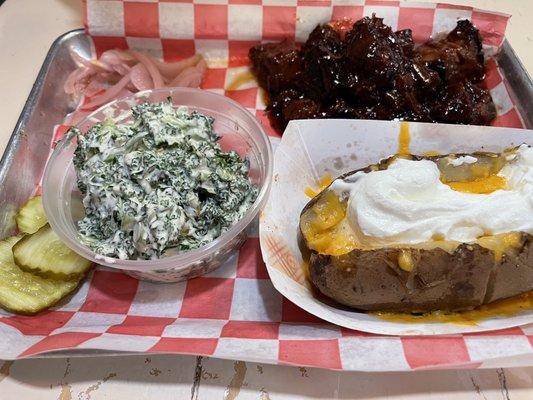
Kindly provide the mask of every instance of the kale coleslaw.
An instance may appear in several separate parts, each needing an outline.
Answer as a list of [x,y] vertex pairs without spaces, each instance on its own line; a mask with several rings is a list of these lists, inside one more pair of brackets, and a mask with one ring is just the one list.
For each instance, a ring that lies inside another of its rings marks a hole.
[[175,108],[168,102],[139,104],[131,109],[133,123],[122,124],[109,119],[95,125],[83,135],[74,127],[71,134],[77,135],[78,143],[74,158],[78,187],[82,194],[86,215],[78,224],[81,241],[101,256],[123,259],[156,259],[170,252],[182,252],[198,248],[214,240],[239,220],[253,204],[258,194],[258,190],[248,178],[249,164],[234,151],[224,152],[217,143],[218,137],[213,130],[213,118],[197,112],[189,112],[186,107]]

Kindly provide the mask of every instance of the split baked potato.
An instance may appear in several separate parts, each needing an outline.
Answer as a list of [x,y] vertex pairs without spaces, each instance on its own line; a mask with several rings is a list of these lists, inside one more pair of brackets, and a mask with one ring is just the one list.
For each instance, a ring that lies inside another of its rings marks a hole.
[[[309,257],[309,278],[320,292],[344,305],[361,310],[418,313],[437,311],[452,311],[469,310],[481,305],[533,290],[533,252],[532,237],[528,232],[517,231],[494,234],[488,232],[471,242],[463,243],[438,237],[418,243],[405,245],[400,243],[375,246],[364,245],[346,239],[347,231],[345,221],[347,217],[347,200],[331,188],[337,180],[348,181],[359,172],[366,173],[386,170],[398,157],[394,156],[360,170],[350,172],[339,177],[306,205],[300,216],[300,241],[305,256]],[[453,154],[427,157],[417,156],[408,156],[412,161],[429,160],[437,165],[441,181],[455,190],[479,194],[490,193],[492,181],[503,167],[515,159],[518,147],[499,154],[484,152],[469,154]],[[461,157],[468,157],[476,162],[453,163]]]

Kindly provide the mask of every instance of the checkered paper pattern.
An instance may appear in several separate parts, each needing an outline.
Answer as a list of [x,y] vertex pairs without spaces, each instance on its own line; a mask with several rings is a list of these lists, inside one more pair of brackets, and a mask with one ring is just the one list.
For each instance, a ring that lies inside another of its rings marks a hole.
[[[44,355],[49,352],[66,351],[73,355],[91,350],[119,352],[175,353],[203,355],[229,359],[325,368],[341,370],[384,371],[445,368],[492,368],[533,364],[533,327],[529,326],[493,332],[433,337],[400,337],[369,334],[332,325],[302,310],[283,297],[274,289],[261,256],[256,225],[242,249],[217,270],[200,278],[175,284],[157,284],[139,281],[119,272],[99,267],[73,296],[52,309],[37,316],[29,317],[0,312],[0,360]],[[248,49],[258,42],[285,38],[303,40],[317,23],[346,17],[356,19],[374,12],[395,29],[412,27],[416,41],[425,41],[429,36],[452,29],[457,18],[472,18],[482,31],[488,53],[494,53],[503,41],[508,16],[462,7],[436,4],[389,1],[218,0],[154,0],[150,1],[84,0],[84,20],[87,31],[92,37],[97,55],[109,48],[138,47],[170,61],[202,52],[210,65],[202,87],[235,99],[256,115],[271,136],[280,136],[270,125],[265,110],[264,98],[254,81],[242,81],[248,70]],[[499,115],[494,125],[514,127],[523,126],[495,60],[489,60],[486,83],[497,103]],[[58,126],[55,137],[59,137],[65,132],[66,126]]]
[[224,266],[208,275],[186,282],[171,284],[159,284],[140,281],[118,272],[99,267],[74,296],[65,303],[37,316],[15,316],[4,312],[0,318],[0,329],[3,339],[0,345],[0,354],[5,360],[40,355],[47,352],[65,350],[72,354],[94,350],[118,352],[173,353],[203,355],[229,359],[345,370],[382,371],[445,368],[475,368],[529,365],[533,362],[533,327],[529,326],[484,333],[433,337],[405,337],[383,336],[346,329],[327,323],[297,307],[284,298],[273,288],[262,260],[257,235],[252,235],[238,254],[231,258]]
[[[357,0],[132,0],[84,0],[84,22],[88,33],[92,36],[97,54],[111,48],[139,48],[170,61],[201,53],[207,58],[209,69],[202,87],[235,99],[256,115],[270,135],[281,136],[271,126],[266,115],[264,97],[254,81],[242,81],[243,73],[249,70],[248,50],[260,42],[281,40],[286,38],[304,42],[316,24],[347,18],[356,20],[374,13],[394,29],[412,29],[415,42],[420,43],[454,28],[458,19],[471,19],[481,32],[486,55],[490,57],[496,53],[503,42],[509,15],[467,7],[438,3],[419,3],[409,1]],[[490,91],[496,105],[498,117],[493,121],[493,126],[514,127],[525,127],[512,95],[496,63],[493,58],[487,64],[486,86]]]

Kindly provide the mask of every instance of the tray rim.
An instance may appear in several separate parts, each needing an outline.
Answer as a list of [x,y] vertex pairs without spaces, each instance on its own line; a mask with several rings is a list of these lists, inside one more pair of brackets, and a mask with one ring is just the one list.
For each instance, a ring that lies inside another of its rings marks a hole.
[[4,151],[0,160],[0,186],[5,180],[10,163],[14,157],[17,149],[27,121],[33,112],[35,108],[39,94],[43,87],[44,83],[44,79],[47,72],[58,51],[61,42],[79,34],[84,34],[84,28],[78,28],[64,33],[57,37],[52,43],[44,59],[34,82],[7,143]]
[[[497,55],[498,62],[504,57],[509,59],[511,67],[515,69],[510,71],[502,67],[501,63],[497,63],[502,73],[510,84],[512,91],[508,94],[515,99],[519,96],[514,89],[516,87],[521,87],[527,93],[527,97],[533,99],[533,81],[531,75],[525,67],[522,61],[514,50],[509,41],[505,38],[502,44],[501,51]],[[522,102],[516,101],[515,105],[518,111],[520,117],[525,126],[526,129],[533,129],[533,112],[524,108]]]

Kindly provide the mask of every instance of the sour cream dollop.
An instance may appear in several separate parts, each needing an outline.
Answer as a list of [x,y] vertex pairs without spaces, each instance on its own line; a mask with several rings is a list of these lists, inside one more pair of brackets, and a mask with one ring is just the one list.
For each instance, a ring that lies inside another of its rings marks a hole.
[[387,170],[355,174],[344,181],[340,180],[334,182],[330,188],[340,195],[348,195],[347,218],[361,243],[374,244],[412,244],[428,241],[437,236],[450,240],[469,243],[488,232],[494,234],[518,231],[533,233],[533,149],[523,144],[517,151],[517,157],[502,168],[498,175],[504,177],[507,182],[507,190],[497,190],[489,194],[473,194],[456,191],[440,181],[440,171],[434,162],[427,160],[414,161],[403,159],[398,159],[391,163]]

